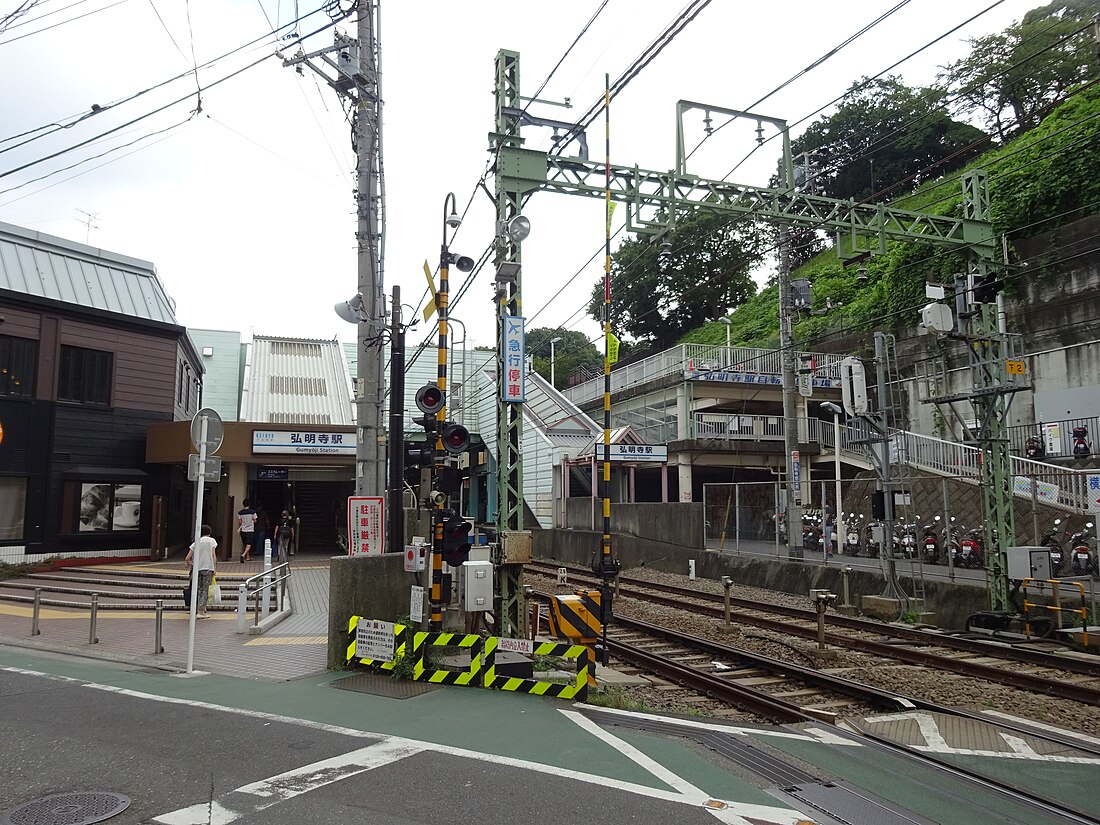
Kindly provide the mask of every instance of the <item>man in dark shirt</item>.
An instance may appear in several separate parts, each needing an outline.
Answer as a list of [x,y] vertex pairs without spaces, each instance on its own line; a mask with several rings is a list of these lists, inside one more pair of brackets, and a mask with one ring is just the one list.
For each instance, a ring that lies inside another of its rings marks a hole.
[[293,554],[293,543],[295,531],[294,519],[290,515],[288,511],[284,510],[276,526],[275,532],[275,536],[279,563],[286,561],[289,554]]
[[250,499],[244,499],[244,507],[238,513],[239,531],[243,546],[240,562],[250,561],[250,552],[255,539],[256,517],[256,511],[252,508]]

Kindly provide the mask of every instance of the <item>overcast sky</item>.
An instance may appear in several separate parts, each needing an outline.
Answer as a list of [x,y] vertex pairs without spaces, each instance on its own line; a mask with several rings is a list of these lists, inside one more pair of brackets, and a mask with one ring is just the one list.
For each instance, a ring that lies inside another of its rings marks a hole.
[[[308,37],[330,21],[316,0],[46,0],[0,34],[0,220],[153,262],[185,326],[354,341],[354,328],[335,317],[332,305],[356,292],[354,165],[347,124],[337,95],[306,68],[301,74],[272,57],[202,92],[202,112],[196,115],[195,78],[188,76],[17,149],[11,137],[122,100],[255,40],[255,44],[198,73],[203,88],[274,52],[272,29],[300,18],[297,28],[307,52],[332,44],[332,29]],[[500,48],[520,52],[522,94],[533,94],[599,6],[599,2],[381,1],[386,211],[385,293],[399,283],[404,301],[420,307],[425,285],[421,262],[437,262],[445,198],[453,190],[461,208],[474,202],[451,250],[477,258],[493,238],[494,206],[475,186],[484,171],[493,116],[494,57]],[[680,98],[743,110],[897,4],[893,2],[781,0],[766,3],[714,0],[611,104],[611,162],[662,171],[674,167],[675,104]],[[524,244],[524,311],[531,327],[562,325],[594,335],[598,327],[582,313],[594,283],[602,278],[602,202],[540,192],[528,204],[533,234]],[[795,123],[835,98],[859,77],[877,73],[991,4],[921,0],[907,3],[883,22],[753,110]],[[573,109],[534,105],[531,113],[564,121],[577,117],[602,95],[605,72],[614,80],[684,8],[687,0],[610,0],[539,97],[548,101],[572,100]],[[911,85],[933,81],[938,66],[965,54],[964,38],[1001,30],[1039,2],[1007,0],[895,70]],[[690,161],[689,172],[719,179],[753,147],[753,123],[716,133]],[[471,345],[493,345],[491,275],[487,269],[451,312],[466,325]],[[778,152],[766,147],[730,179],[740,183],[765,184]],[[17,172],[13,170],[167,106],[104,139]],[[522,133],[529,147],[549,149],[549,130],[527,126]],[[689,146],[703,137],[701,113],[686,116]],[[603,159],[603,119],[589,136],[594,158]],[[62,171],[56,171],[136,139],[132,146]],[[0,17],[19,5],[19,0],[0,0]],[[296,41],[284,40],[283,50],[293,55]],[[340,27],[354,34],[354,17]],[[452,292],[465,277],[454,273]],[[411,342],[426,334],[422,322]]]

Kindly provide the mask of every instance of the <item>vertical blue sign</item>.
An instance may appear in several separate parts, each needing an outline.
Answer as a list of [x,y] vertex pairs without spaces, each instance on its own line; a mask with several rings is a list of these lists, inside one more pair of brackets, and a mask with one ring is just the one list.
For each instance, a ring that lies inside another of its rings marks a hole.
[[506,316],[502,319],[503,327],[502,345],[503,343],[502,383],[503,401],[516,403],[525,401],[525,319],[521,317]]

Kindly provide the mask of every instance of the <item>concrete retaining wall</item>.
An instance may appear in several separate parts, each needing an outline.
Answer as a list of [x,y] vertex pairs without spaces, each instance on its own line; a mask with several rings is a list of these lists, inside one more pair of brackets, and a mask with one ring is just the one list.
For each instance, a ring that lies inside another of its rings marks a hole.
[[[611,527],[613,532],[647,538],[659,542],[673,543],[693,547],[703,547],[703,503],[682,503],[678,502],[660,503],[613,503],[611,505]],[[577,530],[602,530],[602,500],[598,499],[594,502],[588,498],[573,498],[566,501],[566,528]],[[660,518],[654,517],[659,512]]]
[[409,589],[412,583],[412,574],[404,572],[404,554],[395,554],[370,557],[335,557],[331,560],[330,577],[328,645],[328,667],[336,670],[345,664],[348,617],[355,615],[388,621],[394,621],[409,614]]
[[[653,541],[634,536],[615,534],[612,541],[614,553],[622,562],[624,570],[641,566],[683,575],[688,574],[688,560],[695,560],[698,578],[718,580],[722,576],[730,576],[735,582],[734,595],[738,584],[806,596],[811,588],[824,588],[842,596],[843,588],[842,563],[825,567],[818,562],[800,562],[732,555]],[[982,588],[926,580],[925,586],[928,610],[935,613],[935,622],[943,628],[962,629],[968,615],[988,609],[988,595]],[[535,533],[533,539],[533,554],[537,559],[575,565],[588,566],[598,546],[600,536],[598,532],[575,530],[548,530]],[[857,570],[850,574],[849,583],[852,600],[857,606],[863,595],[877,596],[883,592],[884,580],[879,570]],[[903,586],[909,591],[909,582],[902,576]]]

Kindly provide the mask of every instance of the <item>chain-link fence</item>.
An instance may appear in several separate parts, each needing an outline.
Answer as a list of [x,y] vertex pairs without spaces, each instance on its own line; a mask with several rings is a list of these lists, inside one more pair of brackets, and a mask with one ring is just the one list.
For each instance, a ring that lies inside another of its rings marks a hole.
[[[839,555],[881,557],[882,543],[892,543],[895,557],[932,565],[985,568],[985,560],[979,551],[984,545],[982,493],[978,484],[963,477],[949,478],[936,475],[905,474],[900,466],[893,481],[894,496],[893,541],[886,539],[873,515],[873,500],[878,483],[872,472],[841,481],[839,516],[835,480],[815,480],[803,484],[803,546],[808,559],[829,550]],[[777,556],[786,553],[785,492],[778,482],[703,485],[705,547],[729,552]],[[1055,467],[1029,478],[1017,477],[1012,480],[1016,536],[1015,545],[1044,545],[1054,530],[1056,539],[1067,543],[1074,533],[1083,532],[1094,549],[1095,523],[1100,514],[1066,507],[1059,494],[1061,488],[1080,484],[1079,474]]]

